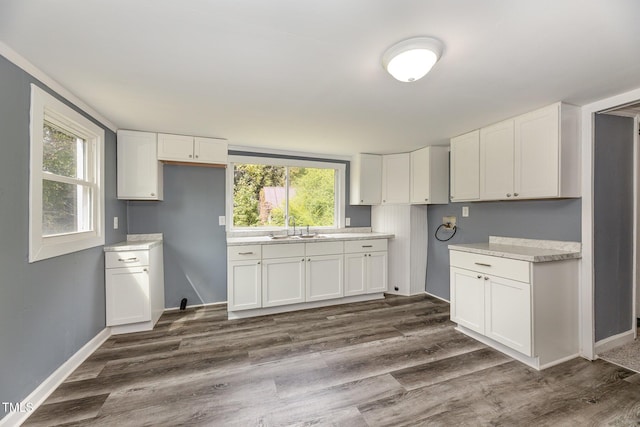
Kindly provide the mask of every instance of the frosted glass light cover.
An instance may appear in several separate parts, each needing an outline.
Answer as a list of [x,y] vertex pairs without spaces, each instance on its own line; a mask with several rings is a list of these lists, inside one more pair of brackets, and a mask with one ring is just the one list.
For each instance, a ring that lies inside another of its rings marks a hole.
[[443,50],[443,45],[441,41],[437,39],[429,37],[416,37],[404,40],[390,47],[384,54],[382,60],[383,67],[396,79],[403,82],[412,82],[418,80],[428,73],[437,61],[438,61]]
[[426,49],[414,49],[403,52],[391,59],[387,66],[387,71],[396,79],[403,82],[412,82],[418,80],[427,74],[437,61],[437,57],[435,53]]

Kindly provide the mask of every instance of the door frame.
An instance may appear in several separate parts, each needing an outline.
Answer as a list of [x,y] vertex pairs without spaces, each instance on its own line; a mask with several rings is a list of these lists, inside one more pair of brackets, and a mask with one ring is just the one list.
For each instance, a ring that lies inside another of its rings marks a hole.
[[[594,266],[594,203],[594,140],[595,114],[599,112],[635,102],[640,102],[640,88],[584,105],[581,109],[582,187],[582,256],[580,270],[581,276],[579,294],[579,310],[580,356],[592,360],[597,359],[595,335]],[[634,127],[635,131],[634,140],[634,254],[634,259],[638,259],[636,248],[637,242],[637,185],[638,173],[637,169],[638,121],[636,118]],[[636,306],[634,301],[632,320],[635,324]],[[636,296],[636,282],[633,286],[634,300]],[[636,271],[634,271],[634,281],[636,281]],[[636,328],[634,323],[634,338]]]

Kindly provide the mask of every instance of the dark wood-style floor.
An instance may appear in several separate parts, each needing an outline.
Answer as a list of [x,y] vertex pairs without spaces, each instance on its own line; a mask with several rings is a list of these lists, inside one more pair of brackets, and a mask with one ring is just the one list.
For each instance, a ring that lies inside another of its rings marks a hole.
[[153,331],[110,337],[29,419],[25,425],[110,426],[292,426],[328,425],[361,426],[473,425],[536,426],[581,425],[637,425],[640,420],[640,377],[632,372],[600,360],[591,362],[578,358],[540,373],[455,331],[449,319],[449,305],[429,297],[388,297],[384,300],[338,306],[243,320],[227,321],[225,305],[164,314]]

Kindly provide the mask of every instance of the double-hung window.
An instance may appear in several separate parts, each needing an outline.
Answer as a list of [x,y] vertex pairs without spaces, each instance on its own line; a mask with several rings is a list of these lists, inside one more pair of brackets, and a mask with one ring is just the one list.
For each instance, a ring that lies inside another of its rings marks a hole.
[[30,158],[30,218],[29,261],[32,262],[77,251],[104,244],[104,217],[103,158],[104,130],[71,108],[36,86],[31,85]]
[[278,230],[292,228],[294,223],[299,227],[328,228],[336,228],[344,226],[344,202],[345,168],[344,163],[238,156],[231,156],[228,168],[227,182],[228,208],[227,216],[232,218],[231,228],[237,230],[251,228],[258,228],[266,230]]

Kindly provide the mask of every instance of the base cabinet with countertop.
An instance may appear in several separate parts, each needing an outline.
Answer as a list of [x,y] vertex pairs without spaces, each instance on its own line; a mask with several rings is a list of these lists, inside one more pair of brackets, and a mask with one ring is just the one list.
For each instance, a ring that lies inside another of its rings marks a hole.
[[580,244],[576,242],[537,241],[530,239],[491,238],[489,244],[461,245],[450,245],[451,320],[458,324],[458,330],[500,350],[536,369],[543,369],[577,356],[578,352],[578,259],[580,255]]
[[164,289],[163,248],[161,240],[133,240],[105,247],[105,285],[106,307],[106,326],[111,327],[111,334],[118,334],[151,330],[164,311]]
[[[357,236],[337,233],[310,241],[294,238],[276,241],[265,237],[228,239],[228,308],[229,318],[248,317],[329,305],[380,298],[387,289],[387,239],[393,235],[370,233],[364,233]],[[374,234],[376,238],[364,239]]]

